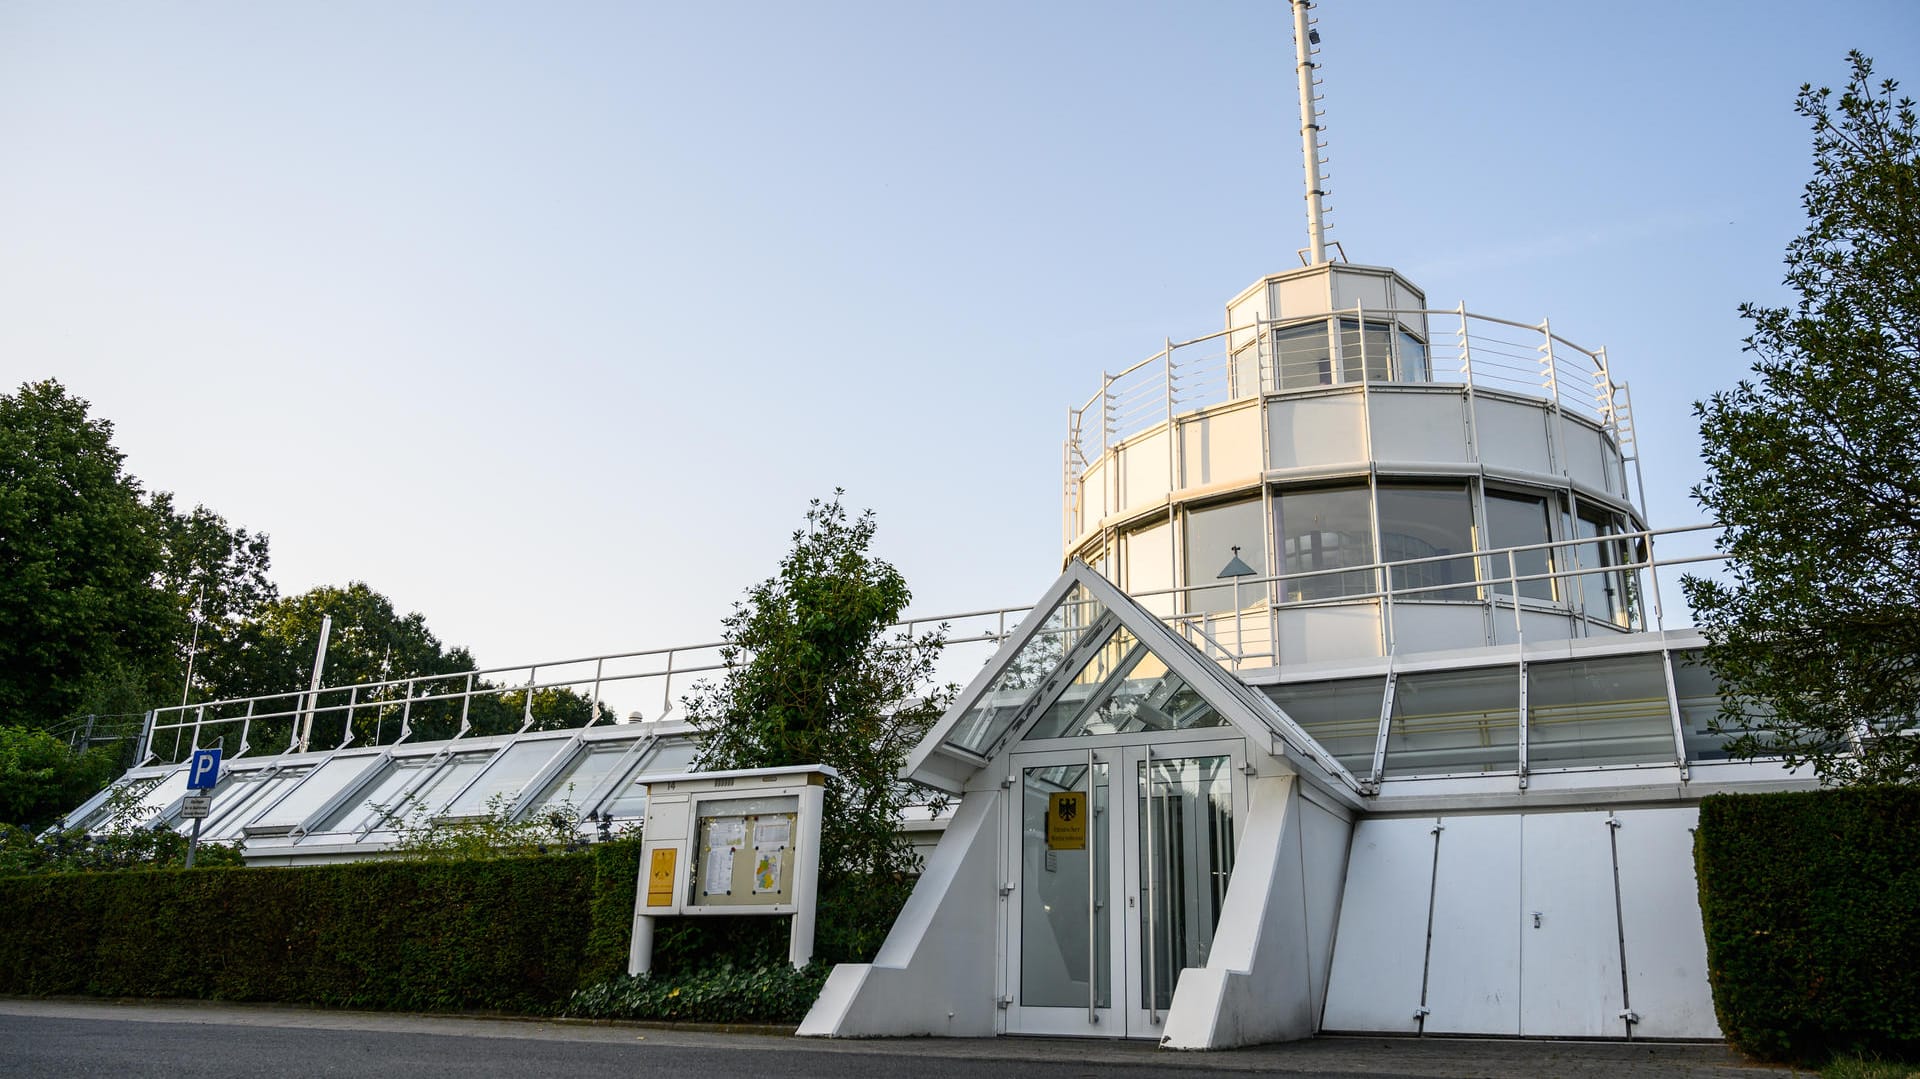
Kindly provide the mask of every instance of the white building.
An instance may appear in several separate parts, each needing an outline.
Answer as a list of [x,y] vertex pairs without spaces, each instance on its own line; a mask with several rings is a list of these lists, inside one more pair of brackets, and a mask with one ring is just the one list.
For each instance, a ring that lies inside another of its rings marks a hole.
[[[1638,474],[1628,395],[1602,350],[1581,348],[1539,324],[1430,308],[1422,289],[1392,270],[1329,259],[1319,224],[1316,113],[1302,108],[1310,227],[1303,268],[1262,278],[1227,303],[1224,327],[1110,376],[1072,419],[1065,455],[1065,573],[913,754],[907,775],[957,796],[957,812],[876,960],[836,968],[801,1033],[824,1036],[1049,1034],[1152,1038],[1172,1048],[1215,1048],[1337,1031],[1638,1038],[1717,1038],[1691,854],[1698,799],[1714,791],[1808,785],[1771,762],[1730,762],[1707,726],[1720,704],[1695,630],[1662,630],[1658,540],[1631,496]],[[1306,3],[1294,0],[1304,102],[1311,72]],[[1053,818],[1092,813],[1084,832]]]

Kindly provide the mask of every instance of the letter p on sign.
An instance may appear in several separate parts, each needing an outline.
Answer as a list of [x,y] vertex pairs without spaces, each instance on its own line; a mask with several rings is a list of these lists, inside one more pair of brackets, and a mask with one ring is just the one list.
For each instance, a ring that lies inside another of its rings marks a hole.
[[218,748],[193,750],[189,768],[189,776],[187,787],[194,790],[210,790],[215,786],[218,778],[222,751]]

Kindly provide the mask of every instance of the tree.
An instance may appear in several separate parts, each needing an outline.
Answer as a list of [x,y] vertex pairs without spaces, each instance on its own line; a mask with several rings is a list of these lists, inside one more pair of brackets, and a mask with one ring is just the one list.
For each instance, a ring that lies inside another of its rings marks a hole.
[[701,742],[700,768],[717,769],[827,764],[841,777],[827,785],[821,847],[819,954],[826,961],[862,958],[877,947],[910,889],[919,862],[899,824],[908,805],[934,803],[936,792],[898,778],[907,754],[937,718],[951,689],[916,698],[930,680],[947,628],[916,635],[889,631],[911,598],[905,579],[893,566],[869,553],[876,526],[871,510],[850,521],[837,489],[831,502],[814,500],[775,576],[752,587],[724,623],[723,674],[717,683],[701,685],[682,702]]
[[119,762],[115,753],[100,747],[78,752],[47,732],[0,725],[0,822],[18,825],[33,831],[46,827],[110,781],[118,771]]
[[1896,98],[1893,80],[1874,82],[1870,60],[1854,52],[1850,82],[1836,102],[1828,89],[1802,86],[1795,109],[1812,123],[1815,169],[1802,198],[1809,226],[1786,250],[1786,282],[1799,296],[1792,308],[1742,305],[1752,330],[1745,347],[1756,355],[1752,378],[1697,404],[1710,476],[1694,494],[1724,527],[1718,546],[1731,557],[1725,579],[1689,577],[1685,588],[1709,643],[1705,653],[1726,701],[1718,722],[1736,756],[1783,755],[1790,766],[1810,762],[1825,783],[1912,782],[1920,777],[1920,738],[1906,735],[1920,715],[1920,145],[1912,100]]
[[114,692],[136,697],[151,685],[157,659],[165,655],[182,625],[181,613],[153,583],[163,558],[139,484],[122,470],[123,456],[112,444],[112,424],[89,417],[87,401],[69,395],[59,383],[50,380],[23,385],[16,394],[0,396],[0,715],[7,723],[35,728],[47,727]]
[[[258,618],[277,597],[277,588],[267,576],[270,564],[268,535],[231,527],[225,518],[200,504],[185,514],[174,509],[172,494],[161,491],[149,501],[153,527],[162,547],[162,564],[155,584],[170,596],[179,613],[182,631],[171,658],[178,687],[184,690],[190,669],[196,686],[221,677],[220,672],[206,670],[200,662],[202,655],[223,656],[231,651],[234,637],[247,622]],[[205,692],[193,696],[207,700]]]

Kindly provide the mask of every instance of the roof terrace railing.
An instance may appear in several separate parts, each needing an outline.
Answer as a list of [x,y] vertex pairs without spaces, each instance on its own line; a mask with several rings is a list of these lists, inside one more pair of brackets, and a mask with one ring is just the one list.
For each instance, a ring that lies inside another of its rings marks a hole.
[[[1353,307],[1306,319],[1268,320],[1179,342],[1168,339],[1160,351],[1116,373],[1102,375],[1100,390],[1069,411],[1064,474],[1069,494],[1088,466],[1113,446],[1193,410],[1269,393],[1372,382],[1424,382],[1470,386],[1537,397],[1606,427],[1629,457],[1632,437],[1625,384],[1613,381],[1605,350],[1584,348],[1553,332],[1549,320],[1533,324],[1475,314],[1462,305],[1452,310]],[[1321,348],[1303,347],[1297,331],[1319,322],[1329,327]],[[1422,326],[1425,340],[1410,331],[1403,342],[1401,330]]]
[[[1710,542],[1715,525],[1694,525],[1459,554],[1242,578],[1233,610],[1200,611],[1229,584],[1222,581],[1132,595],[1205,654],[1233,670],[1279,664],[1274,620],[1284,611],[1378,600],[1382,609],[1386,651],[1394,649],[1394,605],[1436,600],[1477,602],[1511,614],[1521,635],[1526,612],[1586,617],[1621,630],[1668,628],[1681,573],[1725,558]],[[591,726],[609,718],[612,701],[659,700],[659,719],[674,713],[675,691],[724,668],[720,641],[471,671],[427,675],[163,707],[147,713],[137,761],[142,764],[183,762],[193,749],[224,742],[233,757],[255,751],[278,753],[404,743],[431,717],[457,738],[526,730],[540,717],[540,691],[569,690],[578,696],[571,726]],[[1023,605],[912,618],[891,628],[911,634],[944,624],[949,648],[938,677],[965,678],[970,658],[1005,641],[1031,609]],[[1581,611],[1577,599],[1585,580],[1614,581],[1621,607],[1599,614]],[[1473,579],[1430,583],[1422,567],[1472,562]],[[1553,599],[1536,600],[1525,586],[1538,581],[1553,590]],[[1543,559],[1547,568],[1537,573],[1520,570]]]

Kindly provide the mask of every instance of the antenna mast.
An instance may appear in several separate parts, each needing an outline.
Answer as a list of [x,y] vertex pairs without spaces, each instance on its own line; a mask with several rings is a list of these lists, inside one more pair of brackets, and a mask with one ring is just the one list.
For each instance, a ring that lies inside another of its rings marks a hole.
[[1312,60],[1319,34],[1310,27],[1309,10],[1312,0],[1290,0],[1294,24],[1302,145],[1305,170],[1309,266],[1327,262],[1323,199],[1325,194],[1323,186],[1319,114],[1315,101],[1313,74],[1317,66]]

